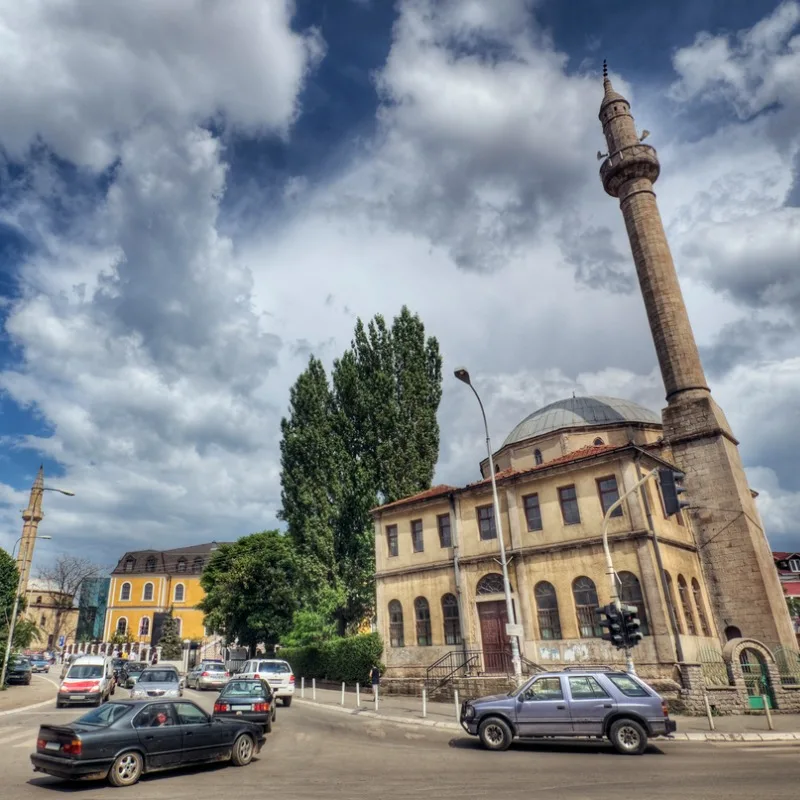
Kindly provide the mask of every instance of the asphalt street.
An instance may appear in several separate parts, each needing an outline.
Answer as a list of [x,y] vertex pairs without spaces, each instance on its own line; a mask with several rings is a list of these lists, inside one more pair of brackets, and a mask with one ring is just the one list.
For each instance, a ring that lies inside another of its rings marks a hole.
[[[550,800],[618,800],[620,796],[646,797],[650,800],[738,800],[761,796],[776,800],[796,800],[800,783],[800,746],[673,743],[658,744],[642,757],[619,757],[605,744],[586,743],[517,745],[505,753],[486,753],[472,738],[443,731],[405,727],[297,704],[288,709],[279,706],[276,726],[258,760],[242,769],[221,765],[154,774],[130,789],[115,789],[104,783],[69,784],[33,773],[29,760],[40,723],[47,721],[65,722],[81,715],[77,709],[55,710],[54,705],[0,717],[0,799],[23,800],[78,794],[96,800],[124,795],[159,800],[177,800],[181,798],[275,796],[284,800],[330,798],[458,798],[470,797],[515,798],[546,797]],[[187,691],[187,695],[209,710],[216,694]]]

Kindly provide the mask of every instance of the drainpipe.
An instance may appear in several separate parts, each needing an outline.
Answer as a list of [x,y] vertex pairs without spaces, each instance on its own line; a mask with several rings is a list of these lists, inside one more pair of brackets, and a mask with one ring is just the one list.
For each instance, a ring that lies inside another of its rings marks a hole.
[[451,533],[453,552],[453,560],[454,578],[459,616],[459,629],[463,654],[465,664],[467,659],[467,645],[465,633],[465,619],[461,586],[459,560],[459,536],[457,506],[456,496],[453,492],[448,495],[450,504],[452,520],[451,525]]
[[[648,526],[653,544],[663,592],[667,608],[675,644],[676,656],[679,663],[685,661],[679,631],[663,565],[658,538],[654,526],[649,500],[643,486],[639,490],[644,507]],[[634,458],[638,479],[643,477],[640,465],[641,453],[637,452]]]

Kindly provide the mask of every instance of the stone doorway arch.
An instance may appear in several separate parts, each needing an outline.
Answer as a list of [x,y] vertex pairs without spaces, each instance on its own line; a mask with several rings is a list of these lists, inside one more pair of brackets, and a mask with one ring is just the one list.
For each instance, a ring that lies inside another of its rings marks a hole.
[[764,709],[765,698],[771,708],[776,708],[775,686],[772,675],[777,674],[777,666],[772,653],[764,644],[753,639],[738,638],[729,640],[723,650],[723,655],[734,683],[746,690],[749,709]]

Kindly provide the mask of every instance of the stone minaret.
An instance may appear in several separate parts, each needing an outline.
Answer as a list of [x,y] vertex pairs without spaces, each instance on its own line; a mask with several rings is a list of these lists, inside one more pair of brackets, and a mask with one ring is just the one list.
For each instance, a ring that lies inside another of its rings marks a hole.
[[652,187],[661,172],[656,150],[640,141],[627,100],[614,90],[604,64],[604,94],[599,115],[609,151],[599,171],[606,193],[619,198],[666,392],[667,407],[663,410],[664,434],[677,465],[686,473],[686,496],[691,504],[692,520],[718,629],[723,638],[732,638],[737,632],[775,646],[798,647],[765,533],[742,464],[737,442],[723,413],[710,394]]
[[21,578],[21,594],[24,596],[28,583],[38,527],[43,518],[42,503],[44,484],[43,466],[41,465],[31,490],[28,507],[22,512],[23,524],[23,531],[17,558],[17,565]]

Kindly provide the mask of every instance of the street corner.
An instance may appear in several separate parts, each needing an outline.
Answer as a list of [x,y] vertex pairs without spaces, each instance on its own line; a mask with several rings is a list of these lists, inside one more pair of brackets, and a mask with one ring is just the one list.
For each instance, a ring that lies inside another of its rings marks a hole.
[[0,717],[48,705],[54,702],[57,690],[57,685],[43,676],[35,675],[30,685],[8,685],[0,694]]

